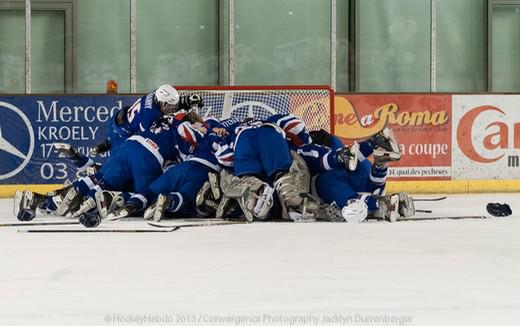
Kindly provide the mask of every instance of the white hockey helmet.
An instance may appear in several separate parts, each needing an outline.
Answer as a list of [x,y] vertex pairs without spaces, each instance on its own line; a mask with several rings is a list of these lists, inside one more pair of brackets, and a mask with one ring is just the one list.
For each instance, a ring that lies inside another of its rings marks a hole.
[[155,97],[157,102],[161,107],[164,113],[168,113],[166,111],[174,111],[175,106],[176,106],[180,99],[179,92],[172,86],[168,84],[165,84],[158,87],[155,91]]
[[364,200],[358,199],[350,199],[342,209],[342,215],[346,222],[351,223],[358,223],[363,222],[367,218],[368,212],[368,208]]

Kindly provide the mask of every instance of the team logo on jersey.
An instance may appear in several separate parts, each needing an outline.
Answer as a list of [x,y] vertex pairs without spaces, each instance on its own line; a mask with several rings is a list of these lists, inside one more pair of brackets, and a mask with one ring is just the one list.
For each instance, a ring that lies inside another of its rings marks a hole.
[[0,180],[8,179],[18,174],[29,162],[32,156],[34,150],[35,142],[34,134],[32,126],[26,115],[17,107],[9,103],[0,101],[0,163]]

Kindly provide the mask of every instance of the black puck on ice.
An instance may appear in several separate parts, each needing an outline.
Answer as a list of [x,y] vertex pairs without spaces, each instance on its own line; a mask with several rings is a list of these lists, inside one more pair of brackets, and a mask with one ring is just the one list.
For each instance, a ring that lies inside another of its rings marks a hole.
[[503,217],[508,216],[512,214],[512,211],[509,205],[505,203],[504,204],[496,203],[488,203],[486,207],[488,213],[496,217]]

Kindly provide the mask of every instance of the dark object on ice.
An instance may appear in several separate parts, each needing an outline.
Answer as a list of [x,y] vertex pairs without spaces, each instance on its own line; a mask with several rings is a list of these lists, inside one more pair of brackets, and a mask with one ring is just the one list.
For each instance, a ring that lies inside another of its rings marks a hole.
[[92,228],[98,226],[101,222],[101,218],[99,214],[95,213],[82,213],[79,218],[79,222],[84,226],[88,228]]
[[30,221],[34,219],[35,217],[35,211],[25,208],[24,208],[20,210],[17,215],[17,219],[20,221]]
[[508,216],[512,214],[512,211],[509,205],[505,203],[504,204],[496,203],[488,203],[486,207],[488,213],[494,216],[499,217],[503,217]]

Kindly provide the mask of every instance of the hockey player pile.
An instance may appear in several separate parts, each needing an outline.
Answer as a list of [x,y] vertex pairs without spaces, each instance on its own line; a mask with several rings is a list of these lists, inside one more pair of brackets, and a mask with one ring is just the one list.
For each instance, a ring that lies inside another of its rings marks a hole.
[[249,222],[277,219],[300,221],[362,222],[368,218],[383,219],[394,221],[415,215],[413,199],[405,193],[385,194],[387,163],[397,161],[401,158],[400,148],[391,130],[386,128],[365,141],[345,146],[341,140],[325,131],[308,131],[303,121],[292,114],[276,114],[262,121],[254,118],[218,120],[212,117],[201,118],[196,112],[203,104],[203,98],[196,94],[181,96],[172,85],[164,85],[115,114],[109,122],[109,139],[96,147],[91,154],[110,150],[110,157],[101,167],[67,145],[57,145],[57,149],[67,154],[83,170],[96,170],[52,193],[42,194],[19,190],[15,197],[15,213],[20,221],[29,221],[41,212],[78,219],[85,227],[95,227],[103,221],[141,216],[145,219],[159,221],[166,218],[202,218],[243,219]]

